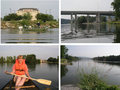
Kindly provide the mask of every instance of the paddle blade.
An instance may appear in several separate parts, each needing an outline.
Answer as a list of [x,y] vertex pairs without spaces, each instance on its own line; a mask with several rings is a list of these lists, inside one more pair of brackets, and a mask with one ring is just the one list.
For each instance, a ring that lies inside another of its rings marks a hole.
[[51,85],[51,81],[49,80],[41,79],[37,79],[36,81],[42,84],[49,85]]

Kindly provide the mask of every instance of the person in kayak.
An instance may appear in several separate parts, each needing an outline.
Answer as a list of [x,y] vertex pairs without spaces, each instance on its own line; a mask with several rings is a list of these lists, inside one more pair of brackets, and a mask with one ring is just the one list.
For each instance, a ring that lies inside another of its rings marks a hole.
[[[21,75],[19,76],[15,76],[14,78],[15,86],[18,87],[23,86],[24,83],[26,79],[25,77],[19,77],[22,76],[26,76],[27,74],[29,80],[31,78],[28,71],[28,68],[25,62],[25,58],[24,60],[22,55],[19,55],[16,60],[15,63],[16,64],[14,64],[12,69],[13,69],[11,73],[13,73],[17,75]],[[19,90],[21,88],[16,88],[16,90]]]

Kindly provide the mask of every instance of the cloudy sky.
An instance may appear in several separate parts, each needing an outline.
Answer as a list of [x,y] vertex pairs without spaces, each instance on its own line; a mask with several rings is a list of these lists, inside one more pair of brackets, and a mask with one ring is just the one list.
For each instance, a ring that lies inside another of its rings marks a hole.
[[[111,2],[115,1],[113,0],[60,0],[62,1],[61,4],[61,10],[64,11],[112,11],[113,9],[112,5],[111,7]],[[62,15],[61,18],[71,19],[70,18],[70,16],[68,16]]]
[[21,55],[34,54],[38,57],[36,58],[43,59],[48,59],[50,57],[57,57],[59,54],[58,50],[59,50],[57,45],[46,45],[42,46],[44,45],[38,45],[40,46],[36,45],[31,46],[33,45],[0,45],[0,58],[2,56],[6,57],[7,56],[16,56]]
[[20,8],[38,8],[40,12],[44,13],[51,14],[57,19],[58,19],[59,9],[59,0],[1,0],[1,2],[2,8],[1,6],[2,12],[2,18],[5,14],[6,15],[11,12],[14,13],[15,12]]
[[97,10],[102,11],[111,11],[112,9],[111,2],[113,2],[113,0],[60,0],[63,1],[61,3],[62,7],[61,5],[62,10],[69,10],[82,11],[86,10],[91,11],[97,11],[95,10],[99,11]]
[[116,55],[120,55],[120,45],[78,45],[80,46],[76,45],[72,45],[74,46],[70,45],[66,47],[69,49],[68,54],[75,56],[91,57],[101,56]]

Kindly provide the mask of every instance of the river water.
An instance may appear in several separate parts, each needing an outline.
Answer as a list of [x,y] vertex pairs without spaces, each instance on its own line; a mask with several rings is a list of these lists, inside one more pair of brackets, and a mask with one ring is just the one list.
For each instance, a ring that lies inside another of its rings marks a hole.
[[[58,66],[57,64],[51,64],[43,63],[41,64],[37,64],[33,65],[33,64],[28,66],[30,75],[32,78],[41,79],[45,79],[53,81],[52,82],[51,86],[49,86],[43,85],[38,83],[34,81],[34,83],[36,83],[36,84],[39,88],[41,90],[46,90],[47,87],[47,90],[58,90],[58,81],[59,83],[58,78],[58,69],[59,71]],[[12,76],[11,75],[7,75],[3,72],[6,70],[10,72],[12,69],[13,64],[0,64],[0,90],[1,90],[1,89],[8,81],[12,79]]]
[[79,26],[76,32],[75,33],[75,29],[72,30],[74,31],[72,35],[70,32],[71,32],[71,28],[70,24],[62,24],[61,27],[62,30],[61,31],[62,43],[120,43],[120,25],[118,24],[83,24],[79,25]]
[[48,32],[42,33],[41,33],[38,31],[27,31],[13,30],[5,29],[7,30],[1,30],[1,43],[58,43],[59,41],[59,29],[57,28],[53,28],[55,29],[48,29]]
[[100,63],[96,62],[91,59],[82,59],[75,62],[72,62],[72,65],[68,65],[64,66],[62,65],[61,67],[63,68],[61,69],[62,73],[61,84],[64,85],[72,84],[73,85],[77,85],[79,83],[80,79],[80,73],[82,70],[86,73],[88,73],[88,74],[92,72],[93,74],[96,70],[97,71],[99,78],[104,81],[108,84],[113,85],[120,85],[120,64],[118,65],[112,64],[114,65],[105,63]]

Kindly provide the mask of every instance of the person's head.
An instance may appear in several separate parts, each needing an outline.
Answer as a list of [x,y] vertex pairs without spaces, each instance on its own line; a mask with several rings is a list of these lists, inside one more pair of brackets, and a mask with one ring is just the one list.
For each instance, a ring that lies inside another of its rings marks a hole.
[[19,55],[17,58],[18,62],[21,63],[22,63],[23,59],[24,60],[22,55]]

